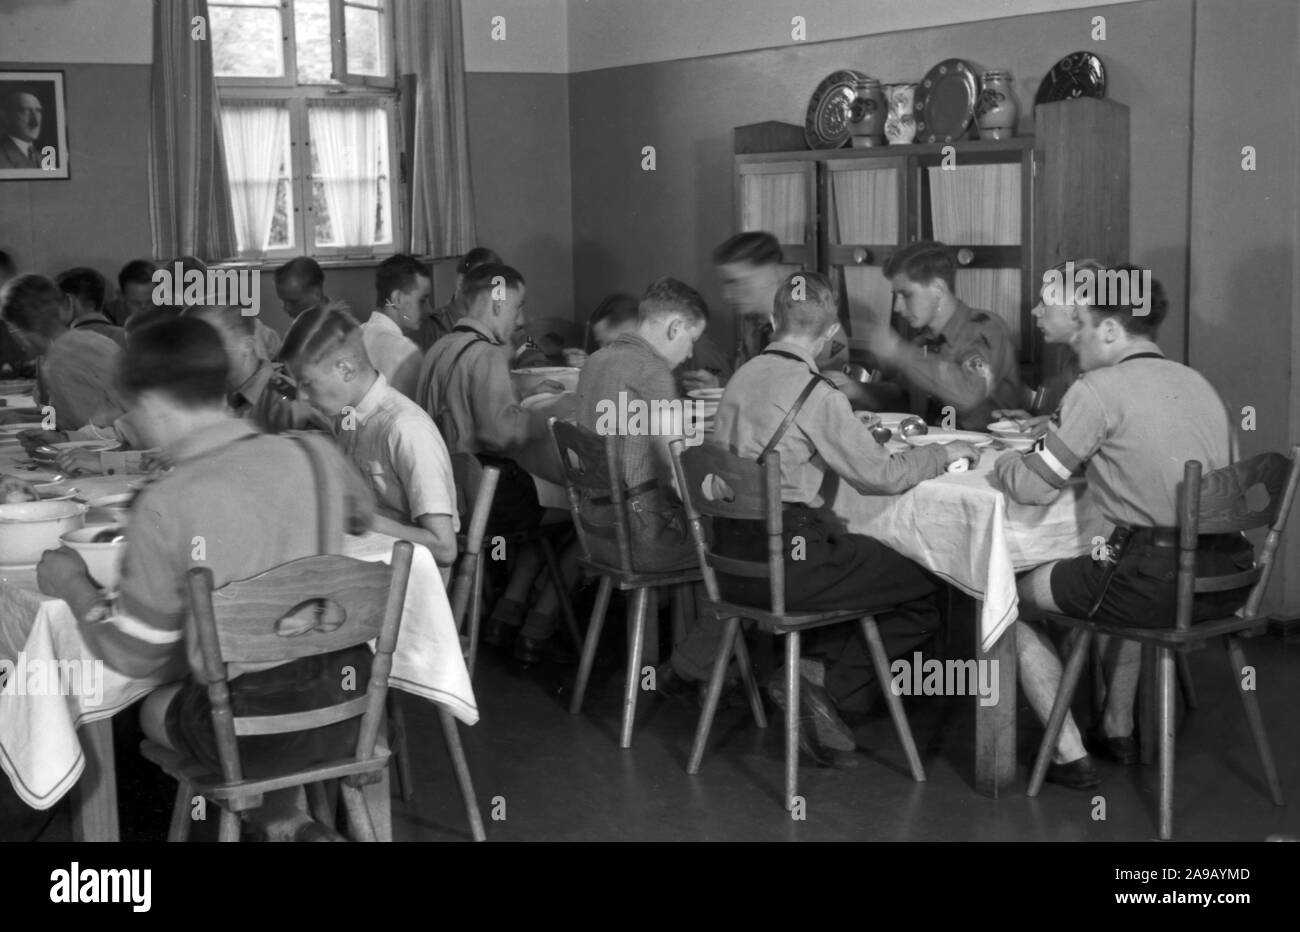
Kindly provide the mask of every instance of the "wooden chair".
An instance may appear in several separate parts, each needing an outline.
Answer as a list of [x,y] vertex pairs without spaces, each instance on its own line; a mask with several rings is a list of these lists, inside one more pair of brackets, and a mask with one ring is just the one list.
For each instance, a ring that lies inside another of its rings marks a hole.
[[456,577],[451,592],[451,606],[457,630],[461,631],[468,611],[469,629],[468,670],[472,680],[475,671],[481,623],[484,563],[482,551],[487,523],[500,475],[500,467],[483,465],[473,454],[459,453],[452,456],[453,474],[458,496],[459,514],[468,517],[468,524],[457,537],[460,554]]
[[[787,611],[785,604],[785,565],[779,455],[773,450],[761,465],[709,443],[689,450],[682,441],[674,441],[671,446],[678,486],[687,491],[684,500],[708,596],[704,611],[724,621],[726,625],[688,766],[688,773],[698,773],[721,690],[721,678],[732,640],[741,641],[737,634],[740,618],[753,619],[761,630],[786,637],[786,744],[785,805],[788,810],[796,803],[798,780],[801,632],[848,621],[860,623],[888,707],[914,779],[923,783],[926,777],[900,698],[890,690],[889,662],[874,617],[860,611],[804,612]],[[749,561],[719,555],[712,548],[703,522],[704,517],[753,521],[767,535],[768,555],[765,561]],[[716,577],[718,570],[735,577],[768,578],[770,587],[770,610],[723,600]]]
[[[202,653],[221,770],[219,774],[184,753],[145,740],[141,753],[179,782],[168,838],[180,842],[188,837],[191,799],[197,793],[220,806],[219,841],[239,841],[241,812],[261,806],[264,793],[300,786],[307,788],[338,779],[350,827],[358,841],[376,841],[376,832],[361,787],[381,780],[388,763],[388,751],[376,748],[413,554],[413,544],[401,540],[394,547],[391,566],[332,555],[296,560],[250,578],[225,585],[214,593],[210,569],[192,568],[187,577],[189,600]],[[237,716],[232,713],[226,664],[297,660],[378,640],[366,694],[322,709],[278,715]],[[236,737],[281,734],[306,730],[360,717],[362,722],[353,756],[274,777],[244,778]],[[317,627],[282,634],[284,621],[316,599],[322,603]]]
[[[1289,460],[1278,453],[1263,454],[1205,475],[1198,461],[1187,461],[1179,496],[1177,604],[1172,628],[1153,628],[1108,624],[1060,615],[1046,616],[1078,630],[1030,779],[1028,796],[1038,795],[1064,720],[1072,701],[1089,644],[1096,633],[1133,640],[1154,651],[1158,680],[1158,707],[1159,837],[1166,840],[1172,837],[1175,704],[1174,700],[1175,656],[1203,648],[1210,639],[1223,637],[1233,678],[1238,684],[1245,663],[1241,640],[1264,631],[1269,619],[1259,612],[1278,547],[1300,482],[1300,447],[1296,445]],[[1268,533],[1252,569],[1220,576],[1198,576],[1196,570],[1197,535],[1238,533],[1268,526]],[[1274,804],[1285,804],[1255,691],[1238,688]],[[1192,624],[1195,595],[1238,589],[1251,586],[1246,604],[1233,616]],[[1253,510],[1247,502],[1247,494],[1258,485],[1267,492],[1267,506]]]
[[[630,531],[624,505],[627,497],[616,436],[601,437],[582,427],[553,418],[549,420],[571,505],[572,515],[582,551],[579,563],[585,573],[601,577],[583,649],[569,712],[580,713],[613,588],[633,593],[628,605],[629,649],[619,746],[628,749],[631,745],[651,592],[660,587],[692,586],[702,578],[697,568],[659,572],[641,572],[634,569]],[[758,691],[753,678],[743,639],[735,640],[735,657],[750,696],[753,713],[761,726],[766,724]],[[593,558],[590,544],[592,536],[615,543],[619,562],[616,566]],[[589,502],[594,499],[613,505],[614,525],[591,521]]]

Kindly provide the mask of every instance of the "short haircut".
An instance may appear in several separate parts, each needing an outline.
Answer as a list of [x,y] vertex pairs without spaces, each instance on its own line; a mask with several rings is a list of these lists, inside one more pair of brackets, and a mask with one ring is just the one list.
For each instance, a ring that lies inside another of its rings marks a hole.
[[774,297],[773,317],[776,335],[795,335],[820,336],[830,325],[838,320],[837,301],[830,283],[825,276],[816,272],[798,271],[786,277],[778,288]]
[[286,335],[279,356],[295,368],[315,364],[333,355],[345,355],[356,361],[370,362],[364,347],[360,326],[351,312],[344,303],[335,301],[327,305],[309,310],[298,316]]
[[[1098,324],[1106,318],[1115,318],[1130,335],[1154,340],[1168,311],[1168,300],[1162,284],[1153,277],[1149,277],[1149,291],[1144,302],[1134,301],[1135,294],[1129,293],[1129,303],[1120,302],[1112,289],[1097,289],[1108,293],[1096,295],[1101,299],[1089,303],[1086,308]],[[1127,263],[1109,267],[1106,271],[1149,276],[1149,271]],[[1136,313],[1145,307],[1146,313]]]
[[232,335],[254,337],[256,333],[256,316],[244,315],[239,307],[213,305],[200,305],[183,309],[181,316],[200,319],[219,329],[224,329]]
[[16,266],[12,257],[8,252],[0,250],[0,273],[11,276],[16,273]]
[[21,331],[51,336],[57,331],[60,325],[60,311],[62,303],[62,293],[54,282],[43,276],[29,273],[12,278],[0,292],[0,317]]
[[639,319],[643,321],[660,318],[668,315],[679,314],[694,322],[708,323],[709,315],[707,305],[702,297],[696,290],[682,282],[670,277],[665,277],[652,282],[641,297],[638,310]]
[[394,290],[409,292],[415,288],[418,277],[432,278],[430,268],[411,255],[397,254],[386,259],[378,266],[375,277],[377,300],[377,304],[381,306],[385,304]]
[[500,265],[504,264],[500,256],[489,248],[480,246],[471,249],[461,257],[457,264],[456,269],[457,274],[464,276],[474,269],[480,266],[490,264]]
[[92,268],[78,267],[59,273],[55,282],[63,294],[76,298],[78,302],[89,306],[96,310],[102,309],[104,303],[106,288],[106,282],[102,274]]
[[591,314],[588,323],[593,326],[598,323],[604,322],[609,326],[618,326],[634,320],[638,317],[639,307],[639,302],[637,298],[629,294],[623,293],[614,293],[605,297]]
[[125,264],[118,273],[117,279],[120,290],[124,292],[129,284],[147,284],[153,286],[153,275],[156,269],[155,265],[151,260],[143,259],[135,259]]
[[299,256],[290,260],[276,269],[274,275],[274,280],[277,285],[289,280],[293,280],[305,288],[323,287],[324,281],[324,273],[318,262],[308,256]]
[[951,250],[945,244],[933,241],[920,241],[908,245],[892,254],[886,262],[882,270],[885,277],[891,279],[900,274],[919,284],[928,285],[937,279],[945,282],[950,292],[955,292],[955,264]]
[[773,234],[763,231],[750,231],[734,235],[718,246],[713,253],[714,265],[722,265],[742,262],[760,266],[782,263],[782,252],[779,242]]
[[119,382],[125,395],[132,401],[144,391],[155,391],[167,396],[180,405],[191,408],[218,406],[224,404],[229,363],[220,336],[211,325],[190,315],[174,316],[159,316],[133,331],[121,363]]
[[507,288],[518,289],[525,284],[522,274],[510,266],[497,263],[490,263],[473,268],[466,276],[460,293],[467,299],[472,299],[482,292],[489,291],[495,287],[495,280],[499,277]]

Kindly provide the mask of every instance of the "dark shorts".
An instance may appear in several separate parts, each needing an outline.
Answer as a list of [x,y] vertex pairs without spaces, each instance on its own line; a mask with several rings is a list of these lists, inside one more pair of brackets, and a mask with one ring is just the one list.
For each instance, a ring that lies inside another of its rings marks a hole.
[[[545,512],[538,499],[534,477],[512,460],[488,454],[479,454],[478,458],[484,466],[497,466],[501,471],[487,525],[486,533],[489,537],[496,534],[508,534],[537,528]],[[462,524],[468,528],[468,516],[463,516]]]
[[[873,538],[840,530],[837,519],[819,510],[792,506],[784,512],[783,533],[786,579],[786,609],[812,612],[862,609],[864,613],[874,613],[937,593],[936,581],[920,566]],[[715,546],[719,554],[745,560],[767,561],[767,536],[761,522],[714,519]],[[718,580],[725,599],[763,607],[770,606],[769,579],[732,577],[719,573]]]
[[[235,716],[269,715],[311,710],[362,696],[367,688],[373,654],[364,644],[353,648],[299,660],[263,671],[244,674],[229,682],[232,710]],[[245,778],[262,778],[298,770],[354,754],[360,717],[315,729],[281,735],[247,736],[237,739]],[[220,773],[220,765],[207,688],[190,677],[168,706],[165,722],[168,737],[172,745]],[[351,667],[356,675],[349,677],[345,668]]]
[[[1176,547],[1158,546],[1144,539],[1136,538],[1128,544],[1107,584],[1106,577],[1107,564],[1089,554],[1058,562],[1051,572],[1052,597],[1063,614],[1086,619],[1098,598],[1104,594],[1093,620],[1105,623],[1157,628],[1174,626],[1177,599],[1176,590],[1178,551]],[[1201,537],[1197,558],[1197,574],[1202,575],[1225,575],[1249,569],[1254,563],[1253,549],[1248,540],[1238,534]],[[1200,594],[1195,598],[1193,622],[1230,616],[1244,604],[1249,594],[1249,587],[1225,592]]]

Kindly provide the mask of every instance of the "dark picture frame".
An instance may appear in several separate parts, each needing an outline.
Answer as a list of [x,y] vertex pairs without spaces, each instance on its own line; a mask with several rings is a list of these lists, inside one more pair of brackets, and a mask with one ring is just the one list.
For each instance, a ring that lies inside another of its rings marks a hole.
[[2,70],[0,74],[0,181],[66,180],[70,177],[64,71],[24,71]]

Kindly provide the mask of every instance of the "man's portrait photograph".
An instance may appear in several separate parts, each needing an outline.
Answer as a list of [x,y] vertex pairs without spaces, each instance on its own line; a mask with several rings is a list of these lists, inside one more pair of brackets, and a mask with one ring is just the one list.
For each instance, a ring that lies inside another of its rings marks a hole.
[[69,177],[66,118],[62,72],[22,72],[0,71],[0,180],[30,180],[65,179]]

